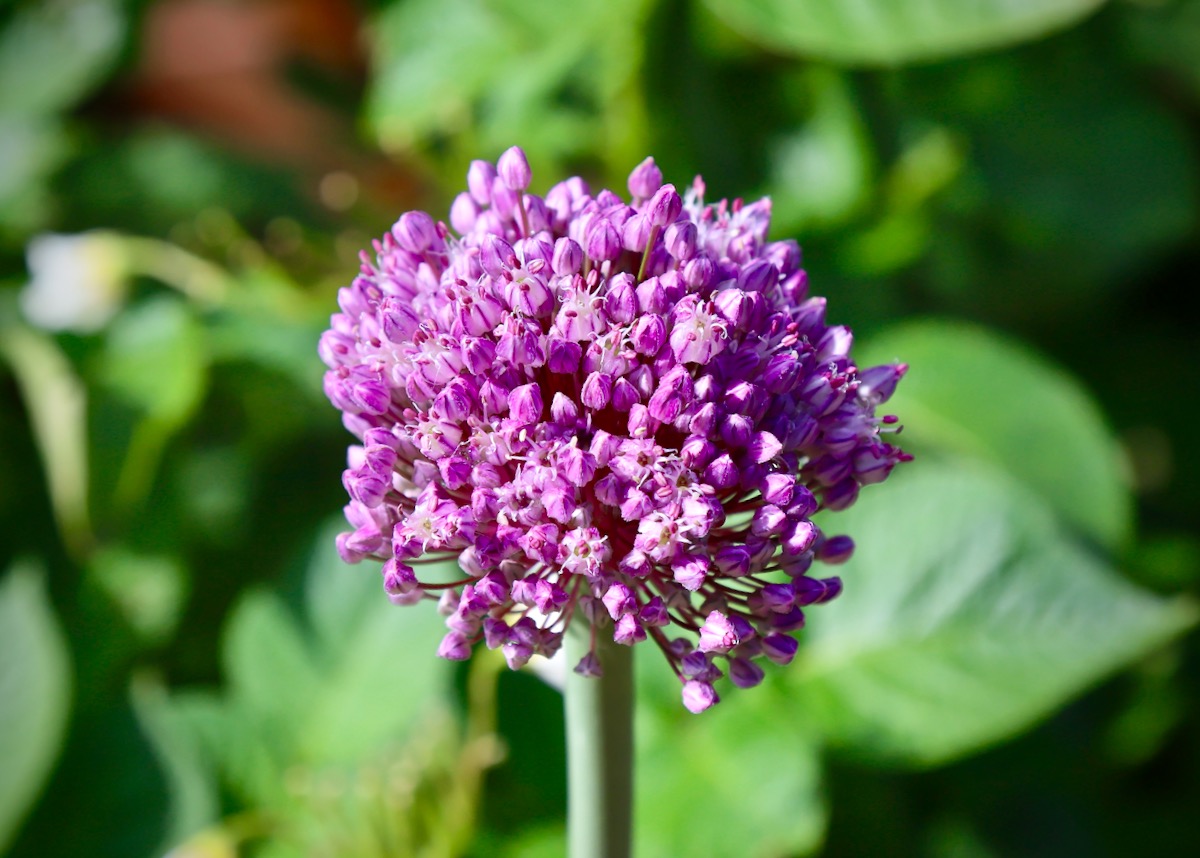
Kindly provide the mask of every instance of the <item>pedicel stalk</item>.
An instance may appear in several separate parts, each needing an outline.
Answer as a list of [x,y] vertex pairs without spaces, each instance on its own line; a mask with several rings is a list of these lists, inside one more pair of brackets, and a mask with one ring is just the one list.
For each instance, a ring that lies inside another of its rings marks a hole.
[[[862,486],[882,481],[908,455],[884,439],[899,428],[895,417],[875,414],[907,369],[903,364],[858,369],[851,357],[852,331],[825,322],[825,299],[811,296],[796,242],[767,240],[771,201],[708,203],[699,177],[681,196],[648,157],[628,177],[630,200],[572,177],[535,196],[526,155],[516,146],[493,163],[475,161],[445,223],[408,211],[368,253],[320,342],[326,393],[360,443],[350,447],[344,479],[351,530],[337,539],[344,560],[379,559],[386,596],[399,605],[435,600],[448,628],[437,654],[461,661],[481,642],[519,670],[533,655],[554,656],[568,636],[574,674],[567,686],[570,855],[576,858],[629,855],[632,736],[631,646],[652,643],[678,678],[683,706],[698,714],[718,703],[725,677],[736,688],[752,688],[764,679],[763,662],[790,663],[807,608],[838,596],[842,581],[816,571],[848,559],[854,547],[849,536],[825,534],[811,516],[853,505]],[[452,557],[462,571],[457,580],[421,578],[420,565]]]

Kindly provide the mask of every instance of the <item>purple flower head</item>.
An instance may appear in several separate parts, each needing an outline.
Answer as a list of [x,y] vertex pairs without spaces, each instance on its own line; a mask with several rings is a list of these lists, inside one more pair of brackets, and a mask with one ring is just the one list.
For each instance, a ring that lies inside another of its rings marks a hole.
[[[862,487],[884,480],[907,455],[886,440],[899,428],[895,417],[876,414],[906,372],[903,363],[859,369],[852,358],[850,329],[826,324],[826,300],[811,296],[796,243],[768,240],[770,200],[705,203],[699,179],[681,196],[649,158],[629,176],[630,201],[573,177],[538,198],[525,154],[514,146],[496,164],[474,161],[445,225],[420,212],[405,213],[367,255],[320,344],[327,394],[361,444],[351,447],[344,479],[351,530],[337,539],[346,562],[379,559],[387,597],[399,605],[436,600],[449,630],[438,651],[444,658],[465,659],[477,643],[501,651],[513,669],[558,649],[569,623],[579,619],[624,645],[654,642],[679,678],[684,706],[697,713],[719,702],[715,681],[747,689],[761,682],[765,663],[787,664],[795,656],[805,609],[838,596],[842,580],[813,573],[814,564],[840,564],[854,548],[849,536],[826,536],[811,516],[851,506]],[[455,581],[422,579],[421,562],[455,558],[465,577]],[[602,672],[594,651],[574,668],[587,676]]]

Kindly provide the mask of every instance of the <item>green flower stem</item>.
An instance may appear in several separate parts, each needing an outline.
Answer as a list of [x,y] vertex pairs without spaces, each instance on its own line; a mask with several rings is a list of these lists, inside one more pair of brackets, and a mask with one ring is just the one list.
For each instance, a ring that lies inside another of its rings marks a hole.
[[[598,630],[595,651],[604,671],[602,677],[592,678],[568,672],[565,687],[565,706],[568,771],[568,858],[628,858],[631,852],[633,735],[633,648],[613,643],[610,631]],[[588,651],[591,630],[586,623],[576,622],[567,634],[565,643],[568,668],[573,667]]]

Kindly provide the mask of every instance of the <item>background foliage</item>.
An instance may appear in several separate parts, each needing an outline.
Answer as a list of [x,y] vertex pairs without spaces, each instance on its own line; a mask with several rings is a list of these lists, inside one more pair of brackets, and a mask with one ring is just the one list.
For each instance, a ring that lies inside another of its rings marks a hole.
[[440,620],[430,611],[389,609],[371,569],[342,566],[332,549],[346,436],[321,394],[315,341],[361,249],[408,207],[444,212],[470,161],[519,143],[529,152],[540,191],[569,171],[621,190],[628,170],[649,152],[678,185],[702,171],[714,195],[772,195],[777,236],[797,236],[833,319],[854,325],[864,364],[901,358],[913,366],[894,401],[917,461],[829,525],[858,538],[843,598],[813,614],[797,664],[700,718],[686,714],[656,658],[639,668],[639,854],[893,856],[1191,855],[1200,791],[1200,651],[1194,629],[1200,577],[1200,455],[1193,441],[1200,340],[1186,311],[1200,261],[1200,3],[1193,0],[860,0],[452,0],[21,0],[0,5],[0,842],[11,856],[561,855],[565,804],[560,700],[553,688],[484,657],[462,669],[433,658]]

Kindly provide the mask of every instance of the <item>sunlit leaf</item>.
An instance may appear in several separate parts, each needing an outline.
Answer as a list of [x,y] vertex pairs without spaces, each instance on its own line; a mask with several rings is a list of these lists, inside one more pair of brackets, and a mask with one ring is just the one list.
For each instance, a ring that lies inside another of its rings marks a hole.
[[406,151],[440,133],[495,153],[518,141],[536,160],[594,154],[632,156],[643,120],[635,80],[641,51],[640,26],[651,4],[646,0],[596,0],[567,4],[546,0],[414,0],[388,4],[375,26],[375,69],[366,113],[383,147]]
[[391,605],[383,592],[377,564],[345,565],[336,552],[334,535],[346,526],[341,521],[325,529],[316,543],[309,568],[306,592],[322,676],[322,687],[302,721],[300,741],[305,755],[318,760],[352,761],[371,749],[403,736],[419,714],[444,697],[450,677],[450,663],[436,656],[437,643],[445,632],[444,621],[430,602],[404,610]]
[[901,416],[907,426],[899,440],[916,454],[950,452],[980,458],[1007,472],[1040,494],[1058,514],[1101,544],[1111,547],[1122,544],[1130,535],[1132,525],[1130,492],[1121,473],[1118,447],[1095,404],[1072,378],[1035,354],[980,327],[945,321],[921,321],[896,327],[867,343],[857,357],[864,366],[901,359],[911,366],[886,409]]
[[635,815],[636,853],[650,855],[742,855],[748,858],[779,858],[810,853],[823,839],[827,815],[821,791],[820,742],[798,703],[770,685],[745,692],[730,690],[727,701],[698,716],[685,711],[679,699],[679,683],[654,646],[639,647]]
[[858,755],[919,764],[942,762],[1016,734],[1102,677],[1162,645],[1194,622],[1197,610],[1190,603],[1160,599],[1128,583],[1096,556],[1062,537],[1047,508],[1020,487],[987,470],[926,464],[900,475],[838,518],[837,527],[858,537],[859,549],[842,574],[847,589],[834,603],[812,611],[798,663],[786,674],[804,709],[818,719],[832,741]]
[[38,795],[58,755],[65,733],[70,707],[71,670],[66,643],[46,594],[42,574],[28,564],[17,564],[0,583],[0,762],[0,852],[5,851],[24,817]]
[[898,2],[887,0],[705,0],[711,10],[747,36],[773,48],[850,63],[896,64],[944,57],[1006,45],[1039,37],[1074,23],[1101,6],[1105,0],[943,0],[939,2]]

